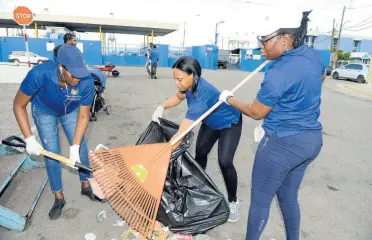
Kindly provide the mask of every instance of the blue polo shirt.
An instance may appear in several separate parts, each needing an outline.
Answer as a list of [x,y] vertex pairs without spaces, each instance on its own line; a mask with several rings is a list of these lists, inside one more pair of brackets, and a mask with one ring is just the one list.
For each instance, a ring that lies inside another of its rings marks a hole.
[[283,53],[270,67],[265,76],[260,89],[257,95],[257,100],[266,106],[273,107],[272,111],[264,118],[263,127],[267,133],[272,134],[276,132],[279,137],[283,137],[300,133],[307,130],[322,130],[322,125],[318,120],[320,113],[322,82],[322,76],[325,70],[325,66],[322,63],[320,55],[313,49],[306,46],[300,47]]
[[159,54],[157,50],[158,49],[151,49],[150,52],[150,57],[151,61],[153,64],[158,63]]
[[[186,118],[195,121],[200,117],[207,111],[216,103],[219,101],[220,91],[211,84],[204,79],[205,78],[200,78],[194,95],[191,91],[186,91],[186,97],[188,106],[188,110],[186,114]],[[232,123],[236,124],[240,118],[240,112],[233,107],[225,103],[223,103],[217,108],[203,120],[203,123],[213,129],[219,130],[231,127]]]
[[58,77],[58,66],[54,63],[46,63],[36,66],[31,69],[21,84],[20,89],[25,95],[33,96],[31,103],[44,112],[54,115],[60,116],[71,112],[80,106],[91,106],[94,95],[94,82],[91,76],[86,77],[81,79],[78,86],[74,87],[69,86],[66,88],[60,88]]

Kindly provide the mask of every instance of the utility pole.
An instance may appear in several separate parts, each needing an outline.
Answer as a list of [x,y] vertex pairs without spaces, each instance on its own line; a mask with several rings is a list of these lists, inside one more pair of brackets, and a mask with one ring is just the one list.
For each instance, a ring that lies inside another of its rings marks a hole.
[[330,49],[331,53],[330,60],[330,66],[334,67],[333,66],[333,63],[335,58],[334,55],[334,46],[333,48],[334,43],[335,27],[335,19],[333,19],[332,35],[331,41],[331,45]]
[[221,21],[217,23],[216,22],[215,33],[215,41],[214,45],[216,45],[217,47],[218,39],[218,25],[223,23],[226,21]]
[[183,44],[182,42],[183,48],[183,52],[185,48],[185,39],[186,25],[186,21],[184,21],[184,25],[183,38]]
[[[335,54],[337,54],[338,57],[338,51],[341,35],[341,33],[343,25],[344,15],[346,7],[344,5],[343,9],[341,21],[340,26],[339,34],[336,47]],[[333,64],[333,68],[337,67],[336,66],[336,60]]]

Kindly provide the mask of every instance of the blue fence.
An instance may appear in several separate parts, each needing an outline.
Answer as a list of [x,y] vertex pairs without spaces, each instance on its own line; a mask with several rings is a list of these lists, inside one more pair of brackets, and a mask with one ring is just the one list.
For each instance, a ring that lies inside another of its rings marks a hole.
[[[247,53],[248,49],[242,49],[240,53],[240,60],[239,67],[241,70],[248,71],[254,71],[259,65],[263,63],[266,59],[261,55],[260,50],[249,50],[248,55]],[[316,50],[319,54],[322,60],[322,63],[326,66],[328,66],[330,61],[330,51],[326,50]],[[260,71],[265,73],[272,63],[271,61],[269,64],[264,67],[264,68]]]
[[[104,49],[105,55],[102,55],[102,46],[100,41],[78,40],[83,46],[83,54],[87,65],[100,65],[110,63],[121,66],[144,66],[146,62],[145,54],[147,49],[142,45],[124,45],[119,47],[115,46],[110,46]],[[218,48],[213,45],[208,45],[188,47],[186,49],[171,47],[167,45],[160,44],[156,46],[159,53],[159,67],[171,67],[178,58],[185,55],[192,56],[200,62],[202,69],[217,69],[218,55]],[[253,50],[241,49],[238,64],[239,69],[246,71],[252,71],[258,67],[265,59],[257,49]],[[25,45],[23,37],[0,37],[0,61],[4,62],[8,62],[8,55],[13,51],[25,51]],[[56,46],[64,43],[62,39],[29,38],[29,51],[48,58],[53,62],[53,51],[47,48],[47,43],[54,43]],[[330,57],[330,52],[326,50],[317,50],[321,56],[324,64],[328,66]],[[267,66],[261,71],[265,72],[269,66]]]
[[[26,51],[26,48],[24,40],[22,37],[0,37],[0,61],[4,62],[8,62],[8,57],[12,51]],[[29,51],[44,57],[46,57],[53,61],[53,51],[47,48],[47,43],[53,43],[57,46],[64,43],[62,39],[57,39],[35,38],[28,38],[29,46]],[[100,41],[89,41],[83,40],[78,42],[83,43],[83,54],[87,64],[92,65],[98,64],[102,64],[101,43]]]

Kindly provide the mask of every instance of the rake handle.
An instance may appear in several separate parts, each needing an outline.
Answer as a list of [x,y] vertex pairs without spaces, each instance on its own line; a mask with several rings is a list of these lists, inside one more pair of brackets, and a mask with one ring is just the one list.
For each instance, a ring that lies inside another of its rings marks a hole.
[[[17,136],[10,136],[3,140],[2,139],[2,144],[12,147],[15,147],[26,148],[26,144],[24,140],[21,138]],[[69,165],[72,163],[71,159],[66,158],[60,155],[47,151],[43,149],[44,150],[40,150],[40,154],[52,158]],[[92,169],[84,165],[77,162],[76,162],[74,166],[87,171],[92,172]]]
[[[71,159],[67,158],[62,156],[45,150],[41,150],[40,153],[41,154],[50,158],[52,158],[59,161],[64,163],[68,165],[71,165],[72,162]],[[76,162],[74,166],[85,170],[91,172],[92,172],[92,169],[84,165],[77,162]]]
[[[197,125],[205,118],[211,113],[220,105],[224,102],[221,101],[219,101],[214,105],[198,119],[192,124],[183,132],[176,137],[170,144],[172,146],[173,146],[179,141],[187,134]],[[230,91],[233,93],[243,86],[246,82],[252,78],[263,68],[271,61],[269,60],[267,60],[264,62],[251,73],[237,85]]]

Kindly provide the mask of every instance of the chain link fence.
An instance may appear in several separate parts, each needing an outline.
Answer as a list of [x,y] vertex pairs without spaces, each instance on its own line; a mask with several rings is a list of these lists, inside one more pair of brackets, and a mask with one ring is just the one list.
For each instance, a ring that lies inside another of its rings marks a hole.
[[117,44],[114,42],[112,43],[105,43],[103,47],[103,54],[107,56],[143,56],[145,55],[147,51],[147,47],[143,44]]

